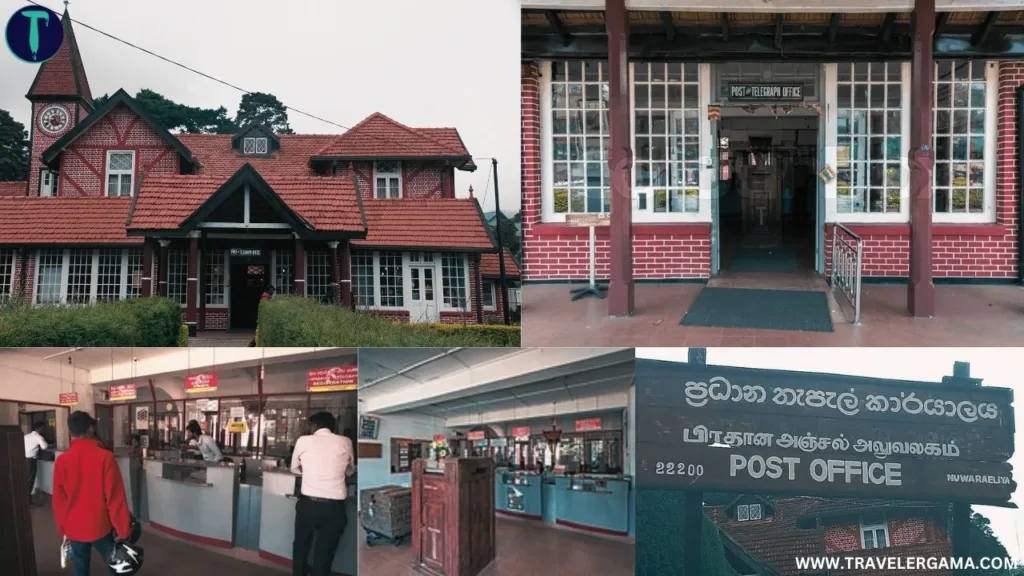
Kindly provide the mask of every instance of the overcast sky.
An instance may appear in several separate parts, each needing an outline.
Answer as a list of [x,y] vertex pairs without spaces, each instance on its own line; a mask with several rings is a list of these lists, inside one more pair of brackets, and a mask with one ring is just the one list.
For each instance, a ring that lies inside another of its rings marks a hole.
[[[516,212],[519,206],[520,20],[518,0],[375,0],[371,2],[292,0],[288,2],[216,0],[179,0],[172,5],[124,0],[83,0],[70,2],[72,18],[158,54],[250,91],[271,92],[287,105],[350,128],[376,110],[413,127],[456,127],[480,168],[474,173],[457,172],[457,195],[466,197],[471,183],[479,199],[489,187],[484,211],[494,209],[494,180],[488,185],[489,157],[498,158],[503,212]],[[146,87],[182,104],[207,108],[226,107],[234,114],[242,93],[77,25],[76,33],[94,96],[124,88],[132,95]],[[0,106],[27,126],[30,113],[27,92],[37,67],[17,61],[5,50],[0,56]],[[290,111],[290,124],[297,133],[340,133],[341,128]],[[4,22],[17,10],[29,4],[23,0],[0,0],[0,21]],[[53,0],[38,1],[61,14],[64,3]]]
[[[971,376],[983,379],[983,386],[1012,388],[1015,393],[1016,451],[1011,461],[1018,487],[1012,501],[1024,509],[1024,491],[1019,486],[1024,483],[1024,409],[1020,402],[1024,397],[1024,356],[1020,349],[1006,348],[816,348],[812,349],[790,348],[709,348],[707,362],[716,365],[832,373],[933,382],[940,382],[943,376],[951,375],[954,361],[971,362]],[[1012,556],[1019,561],[1024,559],[1024,551],[1021,546],[1024,541],[1024,511],[975,505],[976,511],[988,517],[996,534]],[[637,348],[636,357],[685,362],[689,350],[685,348]]]

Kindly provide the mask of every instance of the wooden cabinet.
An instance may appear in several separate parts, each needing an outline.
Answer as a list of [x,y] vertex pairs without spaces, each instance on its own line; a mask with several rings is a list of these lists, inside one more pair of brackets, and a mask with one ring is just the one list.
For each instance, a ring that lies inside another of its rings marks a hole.
[[447,458],[441,471],[427,471],[425,459],[418,459],[413,463],[412,528],[415,559],[413,567],[419,571],[434,576],[476,576],[495,559],[494,465],[492,460],[483,458]]
[[[14,576],[36,576],[37,572],[31,517],[29,506],[29,491],[23,434],[18,426],[0,426],[0,556],[3,565],[7,566],[4,573]],[[53,554],[57,555],[57,550],[53,549]]]

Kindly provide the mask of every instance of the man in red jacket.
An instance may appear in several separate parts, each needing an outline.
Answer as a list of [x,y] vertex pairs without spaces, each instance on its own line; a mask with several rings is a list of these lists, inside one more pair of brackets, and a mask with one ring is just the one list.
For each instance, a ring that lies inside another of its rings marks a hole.
[[106,563],[114,547],[113,532],[122,540],[127,540],[131,532],[131,519],[121,474],[113,453],[105,449],[96,438],[96,421],[85,412],[77,411],[68,416],[68,425],[72,440],[69,449],[55,460],[53,479],[53,511],[59,536],[68,538],[71,545],[75,576],[88,576],[92,551],[94,547]]

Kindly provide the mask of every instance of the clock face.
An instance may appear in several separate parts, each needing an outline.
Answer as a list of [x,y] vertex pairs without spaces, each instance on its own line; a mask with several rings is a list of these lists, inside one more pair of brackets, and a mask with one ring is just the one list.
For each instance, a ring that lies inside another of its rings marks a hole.
[[52,133],[56,133],[61,131],[67,126],[69,119],[69,115],[67,110],[60,106],[51,106],[43,111],[40,117],[40,123],[42,128],[46,131]]

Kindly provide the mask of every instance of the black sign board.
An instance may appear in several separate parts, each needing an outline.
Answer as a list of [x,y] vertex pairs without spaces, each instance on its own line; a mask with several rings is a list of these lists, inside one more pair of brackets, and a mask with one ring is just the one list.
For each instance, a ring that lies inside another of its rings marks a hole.
[[799,84],[729,84],[728,100],[735,101],[764,102],[768,103],[777,102],[802,102],[804,98],[802,93],[803,85]]
[[380,421],[378,417],[366,415],[360,415],[359,433],[358,435],[359,439],[366,440],[375,440],[378,438],[379,424]]
[[231,257],[262,257],[262,250],[258,248],[231,248],[229,253]]
[[651,487],[835,497],[899,498],[1005,506],[1016,488],[1008,462],[1014,451],[1013,393],[1008,389],[864,378],[839,375],[723,367],[637,360],[637,483]]

